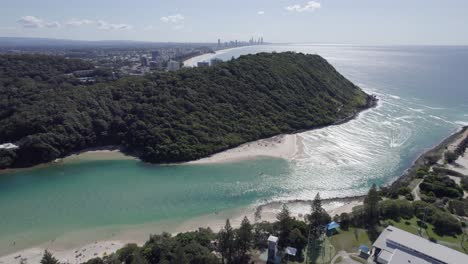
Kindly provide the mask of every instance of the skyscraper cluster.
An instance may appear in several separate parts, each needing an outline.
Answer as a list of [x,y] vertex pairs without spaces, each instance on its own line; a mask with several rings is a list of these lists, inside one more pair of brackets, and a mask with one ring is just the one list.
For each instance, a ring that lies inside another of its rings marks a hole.
[[217,43],[217,47],[219,48],[228,47],[236,47],[250,45],[260,45],[264,44],[264,42],[263,37],[259,37],[258,39],[254,37],[251,37],[249,41],[237,41],[239,40],[225,42],[223,43],[221,39],[218,39]]

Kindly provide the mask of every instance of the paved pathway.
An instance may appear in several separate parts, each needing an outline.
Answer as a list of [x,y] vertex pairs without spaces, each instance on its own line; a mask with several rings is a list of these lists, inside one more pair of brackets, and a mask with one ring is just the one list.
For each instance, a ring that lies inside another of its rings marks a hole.
[[331,264],[334,264],[337,259],[341,256],[342,258],[341,262],[336,263],[339,264],[360,264],[360,263],[350,258],[348,253],[344,251],[339,251],[336,256],[332,259]]

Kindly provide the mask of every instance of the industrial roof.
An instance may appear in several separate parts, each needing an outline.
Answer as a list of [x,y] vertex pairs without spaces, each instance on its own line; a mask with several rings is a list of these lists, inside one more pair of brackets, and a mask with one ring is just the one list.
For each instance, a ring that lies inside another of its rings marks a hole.
[[394,252],[392,257],[389,263],[387,264],[402,264],[404,263],[409,264],[431,264],[431,263],[423,259],[419,258],[415,256],[399,250],[397,248]]
[[390,252],[393,252],[398,249],[402,249],[406,248],[437,260],[443,261],[443,262],[456,264],[457,263],[464,264],[468,263],[468,255],[444,246],[431,242],[428,240],[412,234],[392,226],[388,226],[381,234],[374,244],[374,246]]

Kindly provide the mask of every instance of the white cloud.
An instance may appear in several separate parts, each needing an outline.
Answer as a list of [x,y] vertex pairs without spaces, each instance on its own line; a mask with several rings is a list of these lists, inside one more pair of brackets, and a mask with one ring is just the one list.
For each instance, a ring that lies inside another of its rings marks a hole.
[[76,27],[87,25],[90,25],[95,23],[96,22],[91,20],[85,19],[72,19],[67,22],[66,23],[67,26]]
[[26,28],[39,28],[44,26],[44,22],[43,20],[33,16],[23,16],[16,22],[19,24],[23,27]]
[[257,14],[259,15],[263,15],[266,13],[263,11],[258,11]]
[[48,21],[32,16],[23,16],[16,22],[19,24],[23,27],[26,28],[45,28],[43,27],[50,28],[58,28],[62,25],[59,22],[55,21]]
[[53,22],[45,22],[44,25],[45,27],[50,28],[58,28],[62,25],[60,23],[56,21],[51,21]]
[[98,28],[98,29],[105,30],[127,30],[132,28],[132,26],[128,24],[113,24],[105,21],[99,20],[98,22],[97,20]]
[[185,19],[183,15],[179,14],[174,14],[176,15],[165,16],[160,18],[161,21],[165,23],[177,23],[181,22]]
[[291,12],[308,12],[306,11],[312,12],[316,10],[321,8],[321,4],[318,2],[314,1],[310,1],[305,4],[306,5],[301,5],[297,4],[285,7],[285,9]]
[[[95,25],[98,29],[103,30],[125,30],[132,29],[132,26],[128,24],[116,24],[101,20],[96,21],[92,20],[84,19],[71,19],[63,24],[70,27],[78,27],[88,25]],[[21,18],[16,22],[24,28],[59,28],[63,25],[59,22],[46,20],[32,16],[25,16]]]

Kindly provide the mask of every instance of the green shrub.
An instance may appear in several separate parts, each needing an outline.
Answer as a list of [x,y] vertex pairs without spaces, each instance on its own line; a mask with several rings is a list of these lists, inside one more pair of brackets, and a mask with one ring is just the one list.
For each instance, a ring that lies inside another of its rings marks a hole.
[[449,163],[453,163],[458,157],[459,156],[455,153],[451,151],[447,151],[444,156],[445,156],[445,160]]
[[466,208],[468,208],[467,200],[463,201],[455,200],[450,200],[448,203],[448,210],[453,214],[455,214],[461,216],[467,216]]
[[392,219],[397,221],[401,218],[409,219],[413,217],[414,215],[414,210],[413,206],[409,201],[405,200],[384,200],[379,203],[380,210],[381,216],[385,219]]
[[458,198],[463,196],[463,190],[451,179],[447,176],[427,176],[424,180],[420,185],[420,189],[422,193],[429,195],[432,193],[437,197],[441,198],[444,197],[454,198]]
[[461,178],[461,182],[460,183],[462,188],[466,191],[468,191],[468,176],[463,177]]
[[434,232],[441,236],[445,235],[449,235],[451,236],[459,234],[462,232],[461,223],[455,218],[451,215],[447,213],[439,212],[438,212],[433,216],[432,223],[434,226]]

